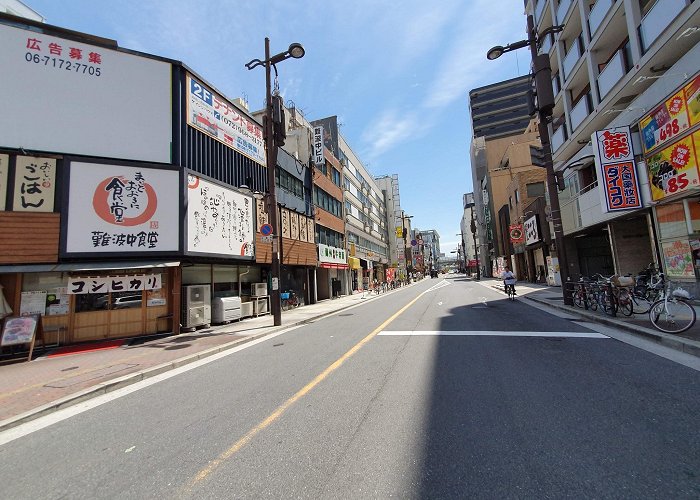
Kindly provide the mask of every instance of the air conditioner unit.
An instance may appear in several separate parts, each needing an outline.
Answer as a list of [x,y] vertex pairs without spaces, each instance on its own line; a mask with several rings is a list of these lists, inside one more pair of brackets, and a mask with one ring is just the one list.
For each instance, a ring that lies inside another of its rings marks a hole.
[[210,286],[208,285],[194,285],[184,286],[182,292],[183,304],[182,317],[182,327],[193,329],[200,326],[209,326],[211,319]]
[[227,323],[231,321],[241,319],[241,301],[240,297],[221,297],[217,298],[214,298],[212,302],[212,322],[216,324]]
[[267,288],[267,283],[252,283],[251,286],[251,295],[254,296],[264,296],[268,295]]

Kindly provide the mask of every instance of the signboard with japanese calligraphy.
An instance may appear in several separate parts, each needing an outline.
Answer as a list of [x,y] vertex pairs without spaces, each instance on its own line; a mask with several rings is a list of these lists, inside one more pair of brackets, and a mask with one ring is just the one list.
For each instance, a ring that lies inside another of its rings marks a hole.
[[[298,240],[300,239],[299,226],[299,214],[295,212],[290,212],[290,235],[291,239]],[[304,239],[307,237],[304,235]]]
[[[265,205],[265,201],[261,199],[262,200],[255,200],[256,204],[256,214],[259,227],[260,226],[270,223],[269,216],[266,210]],[[273,234],[275,229],[273,228]]]
[[313,127],[313,152],[314,164],[318,167],[325,165],[324,152],[323,133],[324,131],[323,126],[319,125]]
[[179,208],[180,174],[179,170],[159,169],[146,167],[82,162],[72,161],[69,168],[67,225],[62,240],[63,255],[109,253],[136,254],[179,251]]
[[605,212],[634,209],[642,207],[641,191],[639,185],[630,131],[629,127],[625,126],[593,132],[591,139],[594,145],[595,160],[602,189],[599,190],[601,197],[601,206],[605,207]]
[[186,249],[188,253],[215,254],[250,259],[254,259],[255,218],[254,198],[236,191],[231,188],[209,181],[194,174],[188,174],[188,204],[187,215],[188,227]]
[[13,211],[54,212],[56,160],[49,158],[40,158],[24,156],[16,156]]
[[266,164],[265,148],[262,127],[238,108],[188,74],[186,79],[187,91],[186,99],[187,107],[187,123],[194,128],[210,136],[262,165]]
[[4,75],[0,103],[4,119],[0,121],[0,146],[25,149],[169,163],[171,159],[172,125],[172,95],[171,64],[155,59],[48,35],[37,30],[30,31],[2,24],[0,28],[0,65]]
[[511,243],[516,245],[521,244],[525,242],[525,235],[522,224],[511,224],[509,227],[509,231]]
[[0,154],[0,211],[4,211],[6,207],[7,193],[7,184],[9,165],[9,155],[5,154]]
[[280,211],[280,223],[281,235],[285,238],[291,238],[290,231],[290,210],[283,208]]
[[299,240],[304,242],[308,242],[308,226],[310,219],[300,214],[299,219]]
[[524,225],[525,233],[525,237],[526,245],[534,244],[541,240],[538,224],[537,216],[535,215],[525,221]]
[[647,158],[647,165],[652,197],[654,201],[663,199],[668,196],[684,192],[700,186],[696,151],[700,143],[700,131],[677,141]]

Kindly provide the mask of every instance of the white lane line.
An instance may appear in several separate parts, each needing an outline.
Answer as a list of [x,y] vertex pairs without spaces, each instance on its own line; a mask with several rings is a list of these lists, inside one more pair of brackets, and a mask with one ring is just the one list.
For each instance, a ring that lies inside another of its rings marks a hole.
[[450,286],[452,283],[448,281],[444,280],[434,285],[427,290],[425,291],[428,292],[433,291],[446,286]]
[[559,337],[582,338],[593,338],[608,339],[611,337],[595,332],[549,332],[527,331],[389,331],[385,330],[377,334],[381,336],[490,336],[513,337]]

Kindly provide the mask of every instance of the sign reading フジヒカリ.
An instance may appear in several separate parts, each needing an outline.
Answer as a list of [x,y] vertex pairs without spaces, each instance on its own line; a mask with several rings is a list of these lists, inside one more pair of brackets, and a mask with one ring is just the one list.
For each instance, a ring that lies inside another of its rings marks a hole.
[[594,152],[600,180],[602,180],[601,201],[607,212],[640,208],[642,204],[641,194],[637,174],[630,131],[629,127],[625,126],[593,132],[592,141],[595,146]]
[[70,162],[69,173],[67,227],[64,254],[97,253],[149,253],[167,251],[177,251],[179,247],[179,200],[173,193],[179,193],[180,177],[179,171],[144,167],[78,162]]
[[324,155],[323,132],[323,126],[315,126],[313,129],[313,148],[314,164],[318,167],[323,166],[325,162]]

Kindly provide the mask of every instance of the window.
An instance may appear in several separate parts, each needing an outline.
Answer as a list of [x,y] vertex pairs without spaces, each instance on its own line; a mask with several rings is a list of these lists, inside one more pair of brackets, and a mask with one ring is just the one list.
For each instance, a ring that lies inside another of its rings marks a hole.
[[534,183],[526,184],[527,198],[533,198],[541,196],[544,196],[545,192],[544,182]]
[[341,187],[341,173],[334,168],[331,168],[331,176],[333,183],[339,187]]
[[515,200],[516,206],[520,201],[519,195],[519,191],[517,188],[514,193],[515,195]]
[[686,236],[688,232],[686,221],[685,211],[683,202],[678,202],[656,207],[656,213],[659,226],[660,238],[670,238],[682,236]]
[[319,207],[331,213],[337,217],[342,217],[342,203],[327,193],[323,190],[315,186],[314,189],[314,203]]
[[299,198],[304,199],[304,193],[303,182],[292,175],[285,171],[280,169],[276,169],[276,185],[285,190],[293,194]]

